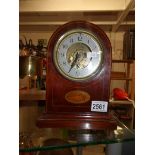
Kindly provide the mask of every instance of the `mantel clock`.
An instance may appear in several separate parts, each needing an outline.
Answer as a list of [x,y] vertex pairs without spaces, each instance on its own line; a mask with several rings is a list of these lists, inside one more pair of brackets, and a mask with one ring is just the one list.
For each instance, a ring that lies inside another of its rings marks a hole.
[[48,46],[47,70],[46,89],[46,112],[38,119],[37,124],[40,127],[63,127],[67,128],[88,129],[100,129],[106,127],[114,128],[116,125],[112,119],[108,112],[108,106],[110,87],[111,61],[111,45],[109,40],[107,36],[104,31],[97,26],[91,23],[84,21],[71,21],[59,27],[52,35],[49,41]]

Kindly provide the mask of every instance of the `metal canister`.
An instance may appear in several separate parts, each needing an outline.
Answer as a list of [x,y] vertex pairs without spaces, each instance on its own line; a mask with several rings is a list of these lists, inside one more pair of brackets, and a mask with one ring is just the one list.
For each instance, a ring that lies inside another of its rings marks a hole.
[[42,75],[42,58],[37,56],[19,56],[19,76],[20,78],[24,78],[26,76],[31,76],[29,77],[37,76],[41,77]]

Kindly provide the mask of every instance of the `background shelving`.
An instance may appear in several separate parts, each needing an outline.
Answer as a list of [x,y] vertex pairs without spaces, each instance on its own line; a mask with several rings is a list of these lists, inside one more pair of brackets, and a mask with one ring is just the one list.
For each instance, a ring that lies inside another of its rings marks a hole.
[[[122,64],[126,67],[123,68],[125,68],[123,72],[112,71],[111,80],[111,81],[115,80],[124,81],[124,87],[125,91],[129,94],[129,98],[133,100],[134,100],[135,91],[134,84],[135,81],[134,64],[135,63],[134,60],[112,60],[112,67],[113,67],[115,63]],[[111,110],[116,112],[120,120],[124,122],[129,128],[133,128],[134,124],[134,107],[132,102],[127,100],[111,100],[110,103],[110,108]],[[111,87],[111,93],[113,88],[114,87]],[[112,99],[112,96],[111,97]]]

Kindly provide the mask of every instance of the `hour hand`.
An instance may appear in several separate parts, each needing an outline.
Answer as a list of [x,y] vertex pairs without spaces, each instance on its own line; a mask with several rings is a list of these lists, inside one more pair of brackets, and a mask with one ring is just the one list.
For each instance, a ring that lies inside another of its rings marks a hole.
[[71,70],[76,64],[79,57],[79,55],[77,51],[75,58],[72,63],[70,68],[68,72],[68,74]]

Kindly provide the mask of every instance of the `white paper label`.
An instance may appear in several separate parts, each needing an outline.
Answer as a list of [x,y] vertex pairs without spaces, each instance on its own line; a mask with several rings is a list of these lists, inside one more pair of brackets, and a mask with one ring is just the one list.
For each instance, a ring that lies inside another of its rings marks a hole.
[[104,101],[92,101],[91,107],[91,111],[100,112],[107,112],[108,106],[108,102]]

